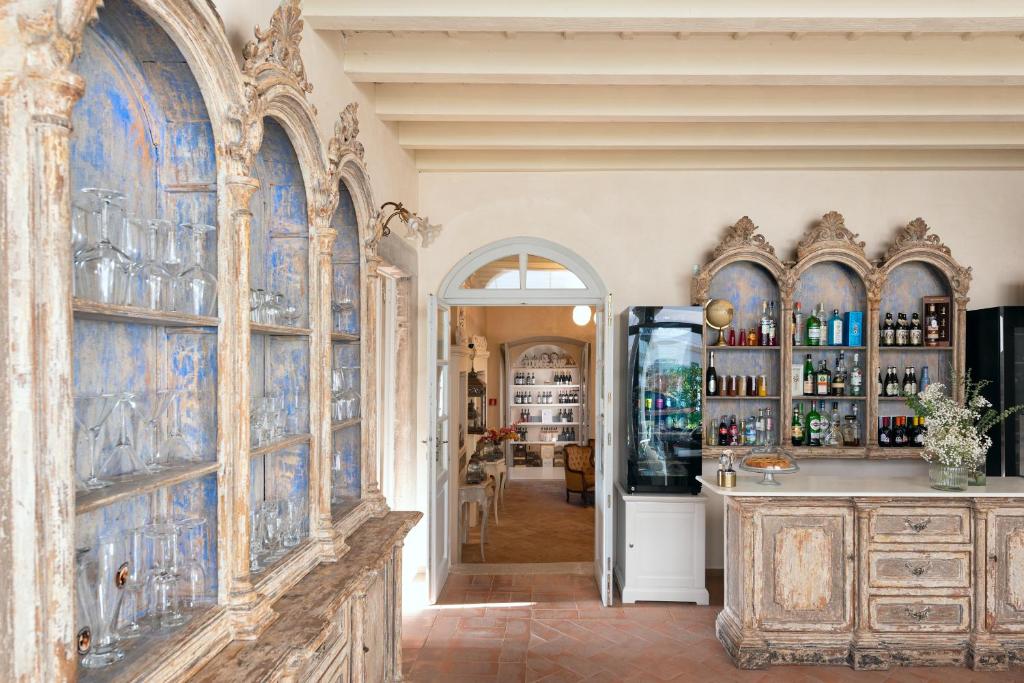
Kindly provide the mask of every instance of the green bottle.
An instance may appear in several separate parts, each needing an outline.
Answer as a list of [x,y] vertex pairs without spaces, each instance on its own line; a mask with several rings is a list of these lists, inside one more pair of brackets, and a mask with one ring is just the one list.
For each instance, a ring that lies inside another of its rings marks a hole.
[[792,422],[792,433],[791,437],[793,446],[800,446],[804,445],[804,428],[801,408],[799,404],[796,404],[794,411]]
[[806,354],[803,370],[803,396],[813,396],[816,392],[816,372],[811,358],[811,354]]
[[811,346],[818,346],[822,345],[821,339],[822,329],[822,320],[818,311],[814,309],[808,318],[806,325],[807,332],[806,345]]
[[[821,414],[815,409],[813,401],[811,405],[806,419],[807,445],[815,447],[821,446],[822,425],[821,424]],[[822,411],[824,409],[824,402],[820,402]]]

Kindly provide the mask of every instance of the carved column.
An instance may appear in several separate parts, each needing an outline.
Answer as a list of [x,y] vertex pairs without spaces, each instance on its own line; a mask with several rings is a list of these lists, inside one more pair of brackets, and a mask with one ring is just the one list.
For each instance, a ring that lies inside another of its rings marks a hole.
[[[310,325],[312,329],[311,352],[310,403],[311,442],[309,470],[310,535],[321,542],[321,557],[326,560],[336,559],[330,504],[332,491],[330,459],[333,445],[333,434],[331,428],[331,391],[330,378],[333,365],[333,352],[331,340],[332,323],[331,304],[333,288],[332,252],[337,232],[329,227],[317,225],[310,241]],[[318,212],[318,222],[323,223],[324,213],[329,221],[331,211]]]
[[866,444],[869,453],[878,447],[878,433],[877,424],[868,424],[868,416],[873,416],[876,420],[879,413],[877,380],[880,362],[879,339],[880,304],[884,282],[884,275],[874,267],[865,279],[865,283],[868,308],[862,330],[866,349],[866,361],[863,367],[862,387],[869,407],[864,415]]
[[378,303],[380,299],[381,278],[378,270],[381,260],[372,251],[366,254],[363,280],[365,284],[361,293],[361,377],[362,381],[361,428],[361,498],[369,502],[376,513],[384,513],[386,505],[379,487],[377,462],[378,458],[378,398],[376,394],[378,366],[377,332],[378,326]]

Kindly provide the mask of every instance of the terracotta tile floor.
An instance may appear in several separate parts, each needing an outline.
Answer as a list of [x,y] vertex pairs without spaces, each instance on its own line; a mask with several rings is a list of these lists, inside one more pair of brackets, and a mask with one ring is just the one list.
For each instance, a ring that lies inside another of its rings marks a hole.
[[[485,557],[487,563],[521,563],[592,562],[594,555],[594,508],[581,506],[578,495],[571,496],[572,503],[565,502],[565,486],[563,481],[510,481],[498,511],[500,523],[494,524],[493,507],[488,523]],[[469,540],[462,548],[462,561],[466,563],[480,563],[479,527],[470,528]]]
[[860,672],[844,667],[777,667],[764,671],[742,671],[734,669],[714,635],[714,619],[721,606],[720,579],[711,586],[712,606],[654,603],[602,608],[592,577],[576,575],[451,575],[438,605],[408,612],[403,622],[404,674],[409,682],[483,683],[536,681],[605,683],[615,681],[634,683],[674,681],[834,683],[852,681],[956,683],[962,681],[1023,681],[1024,672],[1018,669],[1007,673],[979,673],[957,668],[896,668],[887,672]]

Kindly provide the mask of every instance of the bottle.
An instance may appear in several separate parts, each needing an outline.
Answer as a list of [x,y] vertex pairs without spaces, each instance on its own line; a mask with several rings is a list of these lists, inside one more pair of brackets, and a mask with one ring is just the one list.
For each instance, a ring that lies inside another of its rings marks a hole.
[[747,346],[758,346],[758,334],[754,327],[751,327],[747,334]]
[[772,414],[772,407],[765,408],[764,439],[763,445],[770,447],[774,445],[774,418]]
[[793,328],[792,337],[794,346],[798,346],[802,344],[805,337],[804,326],[804,317],[801,308],[800,302],[795,302],[792,317]]
[[847,447],[858,447],[861,445],[860,438],[860,429],[857,404],[851,404],[852,413],[845,416],[842,433],[843,439],[843,445]]
[[718,430],[718,446],[728,446],[729,441],[728,424],[726,415],[722,415],[720,418]]
[[915,312],[912,315],[910,323],[909,342],[910,346],[922,346],[923,342],[923,332],[919,313]]
[[771,301],[769,305],[769,313],[768,342],[767,346],[777,346],[777,321],[775,307],[775,302]]
[[917,418],[918,428],[915,437],[915,441],[914,445],[919,448],[923,448],[925,444],[925,439],[927,434],[926,419],[922,417]]
[[839,314],[838,309],[833,309],[833,314],[829,321],[827,335],[828,346],[841,346],[843,343],[843,322]]
[[707,396],[717,396],[719,391],[719,380],[714,366],[715,358],[715,354],[713,350],[710,354],[710,360],[708,368],[706,372],[706,392]]
[[756,419],[753,415],[749,415],[745,422],[744,433],[744,445],[756,445]]
[[910,367],[905,367],[903,378],[900,385],[900,396],[911,396],[914,392],[912,391],[914,384],[911,380],[910,375]]
[[807,417],[807,425],[806,429],[807,435],[807,445],[815,447],[821,446],[821,414],[816,410],[812,400]]
[[892,447],[892,432],[890,426],[890,417],[879,417],[878,439],[879,447]]
[[877,381],[877,395],[880,397],[885,395],[885,380],[883,379],[883,375],[880,365],[879,367]]
[[898,314],[895,333],[895,346],[907,346],[909,343],[909,327],[906,314],[902,312]]
[[881,332],[880,346],[891,346],[895,345],[896,326],[891,312],[887,312],[885,316]]
[[893,431],[892,444],[895,447],[905,447],[907,444],[907,434],[905,424],[905,418],[901,416],[895,417],[896,426]]
[[930,383],[929,370],[927,364],[922,367],[922,372],[919,383],[919,393],[924,392]]
[[887,379],[885,395],[888,397],[899,397],[901,388],[900,383],[895,366],[890,366]]
[[762,303],[762,311],[759,326],[758,346],[769,346],[769,328],[770,322],[768,314],[768,303],[766,299]]
[[910,368],[910,380],[909,395],[916,395],[918,392],[918,382],[916,374],[916,369],[913,365]]
[[850,396],[859,396],[863,395],[863,374],[859,360],[859,353],[854,353],[853,363],[848,376],[848,390]]
[[793,446],[802,446],[804,443],[804,426],[802,413],[800,405],[796,404],[794,408],[791,429],[791,441]]
[[846,392],[846,383],[847,375],[845,367],[845,361],[844,352],[840,350],[836,363],[835,370],[832,376],[830,387],[830,394],[833,396],[844,396]]
[[803,372],[803,395],[808,396],[813,396],[816,392],[816,375],[813,363],[811,359],[811,354],[806,354]]
[[813,310],[807,319],[806,328],[806,345],[811,346],[821,346],[822,324]]
[[925,333],[926,345],[932,347],[938,346],[939,342],[940,334],[938,318],[936,311],[935,304],[929,304],[926,316],[925,325]]
[[841,442],[841,420],[838,402],[833,402],[831,408],[827,437],[825,445],[832,447],[838,447]]
[[816,396],[828,396],[830,391],[831,381],[831,374],[828,370],[824,359],[819,362],[819,367],[816,376]]
[[739,446],[739,429],[735,415],[731,415],[728,430],[728,445],[733,446]]

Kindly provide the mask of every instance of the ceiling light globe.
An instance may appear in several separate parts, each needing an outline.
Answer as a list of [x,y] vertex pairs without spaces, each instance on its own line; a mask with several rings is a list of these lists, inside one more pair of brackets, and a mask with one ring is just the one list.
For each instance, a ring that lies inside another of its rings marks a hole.
[[573,308],[572,317],[574,323],[579,326],[585,326],[591,321],[591,308],[586,305],[578,305]]

